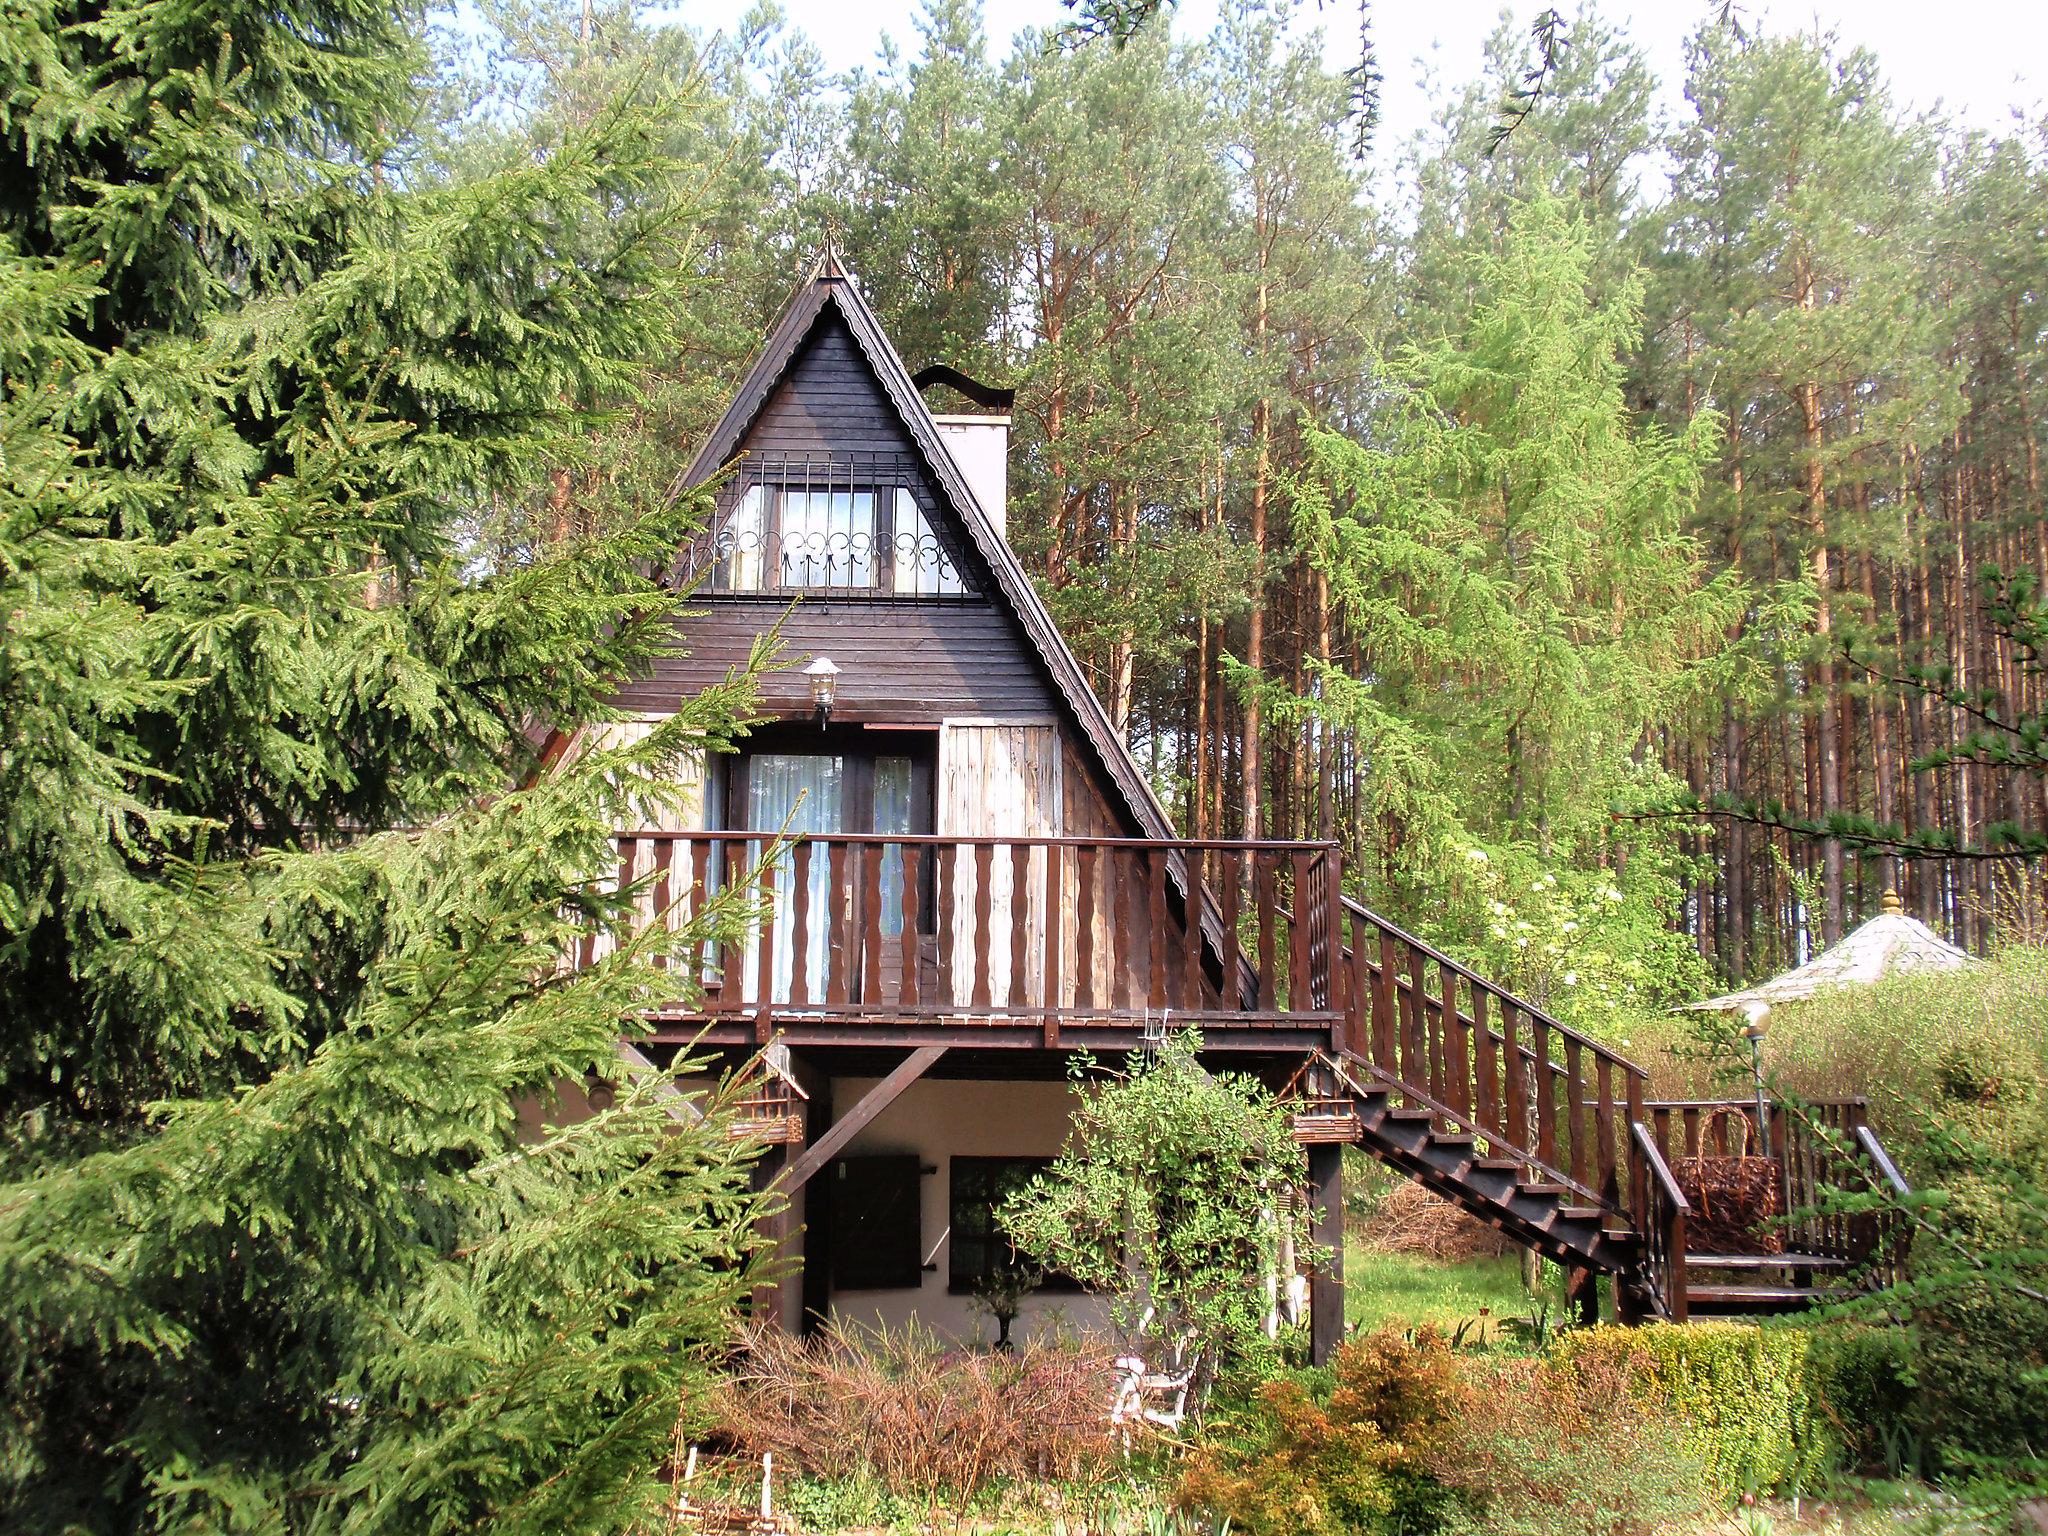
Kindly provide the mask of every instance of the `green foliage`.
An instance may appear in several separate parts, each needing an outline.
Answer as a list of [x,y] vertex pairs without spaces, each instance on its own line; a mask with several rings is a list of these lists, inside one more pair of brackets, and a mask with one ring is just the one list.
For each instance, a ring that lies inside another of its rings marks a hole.
[[1314,693],[1279,706],[1344,726],[1373,758],[1368,870],[1381,902],[1428,904],[1427,925],[1449,944],[1478,944],[1510,982],[1591,1017],[1629,996],[1683,997],[1700,973],[1669,932],[1683,873],[1666,838],[1617,840],[1608,802],[1659,794],[1660,775],[1642,762],[1641,739],[1741,667],[1723,634],[1753,596],[1731,579],[1710,577],[1685,526],[1719,436],[1718,418],[1703,410],[1674,435],[1633,422],[1622,398],[1622,357],[1640,339],[1640,284],[1629,281],[1611,300],[1590,299],[1592,242],[1558,203],[1540,198],[1515,210],[1503,248],[1470,256],[1477,309],[1450,339],[1405,350],[1382,375],[1391,404],[1370,448],[1333,432],[1310,432],[1308,471],[1293,484],[1294,525],[1354,642],[1375,659],[1369,677],[1319,672]]
[[1284,1279],[1281,1254],[1291,1250],[1297,1264],[1313,1264],[1312,1213],[1286,1197],[1306,1180],[1305,1154],[1292,1137],[1287,1112],[1256,1079],[1237,1074],[1212,1075],[1199,1063],[1200,1035],[1187,1031],[1169,1037],[1156,1053],[1136,1056],[1125,1074],[1099,1074],[1091,1059],[1079,1056],[1073,1066],[1078,1101],[1066,1144],[1053,1167],[1007,1201],[999,1216],[1021,1252],[1044,1268],[1069,1274],[1085,1286],[1108,1295],[1114,1325],[1158,1362],[1185,1342],[1205,1377],[1227,1364],[1264,1353],[1269,1281]]
[[1515,1536],[1629,1536],[1692,1526],[1704,1516],[1706,1478],[1699,1456],[1685,1443],[1682,1424],[1616,1361],[1547,1355],[1531,1359],[1500,1358],[1469,1362],[1463,1375],[1458,1413],[1431,1461],[1436,1476],[1461,1496],[1447,1530]]
[[1710,1490],[1727,1503],[1742,1494],[1801,1488],[1832,1464],[1838,1446],[1815,1392],[1811,1337],[1800,1329],[1719,1322],[1696,1322],[1680,1327],[1602,1328],[1568,1334],[1558,1345],[1564,1360],[1590,1365],[1601,1363],[1625,1366],[1641,1388],[1680,1417],[1687,1450],[1699,1459]]
[[1276,1377],[1260,1385],[1249,1403],[1211,1419],[1185,1465],[1178,1495],[1181,1504],[1210,1514],[1254,1536],[1337,1536],[1341,1533],[1414,1533],[1435,1530],[1445,1519],[1451,1496],[1427,1471],[1430,1456],[1444,1437],[1457,1401],[1454,1359],[1440,1337],[1427,1331],[1415,1341],[1386,1333],[1344,1343],[1326,1371]]
[[1891,1326],[1835,1322],[1812,1329],[1807,1364],[1811,1394],[1840,1447],[1843,1461],[1850,1469],[1895,1475],[1925,1471],[1914,1368],[1914,1340],[1909,1330]]
[[[539,739],[601,720],[619,678],[667,649],[673,596],[649,577],[694,523],[695,503],[630,506],[612,534],[484,575],[460,536],[478,509],[576,465],[602,405],[629,397],[672,324],[673,254],[689,216],[650,124],[623,100],[544,153],[455,186],[412,173],[420,40],[411,14],[336,0],[279,8],[150,3],[29,6],[0,23],[0,608],[0,1354],[0,1525],[32,1530],[622,1530],[652,1507],[663,1450],[754,1270],[747,1156],[708,1089],[679,1121],[657,1073],[620,1062],[620,1025],[688,988],[693,968],[659,964],[738,919],[740,892],[675,936],[630,937],[637,893],[596,882],[629,806],[660,801],[682,755],[721,746],[749,706],[744,677],[628,748],[590,751],[535,783]],[[608,1080],[612,1108],[555,1128],[560,1087]],[[570,977],[559,958],[586,940],[603,959]]]

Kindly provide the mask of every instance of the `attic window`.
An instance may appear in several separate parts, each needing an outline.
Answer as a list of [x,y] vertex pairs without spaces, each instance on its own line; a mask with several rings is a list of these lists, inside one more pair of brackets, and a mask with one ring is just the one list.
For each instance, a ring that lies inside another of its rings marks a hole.
[[952,596],[965,590],[955,564],[909,488],[901,486],[820,485],[762,481],[747,486],[717,536],[713,589],[731,592],[815,592],[853,595]]

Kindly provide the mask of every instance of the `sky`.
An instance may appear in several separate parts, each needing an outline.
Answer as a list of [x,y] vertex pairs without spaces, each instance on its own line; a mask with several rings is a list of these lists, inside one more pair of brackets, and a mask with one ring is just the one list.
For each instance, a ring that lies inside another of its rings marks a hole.
[[[1994,131],[2009,126],[2016,105],[2037,119],[2048,90],[2048,4],[2041,0],[1739,0],[1738,13],[1746,23],[1771,31],[1822,30],[1874,51],[1891,80],[1895,99],[1916,109],[1940,109],[1963,126]],[[1524,31],[1544,5],[1496,0],[1375,0],[1372,24],[1386,81],[1377,156],[1387,158],[1430,118],[1428,83],[1432,73],[1449,87],[1477,74],[1484,42],[1506,11]],[[845,71],[875,63],[884,34],[910,45],[920,0],[782,0],[793,24],[809,35],[833,70]],[[1599,9],[1645,49],[1660,83],[1660,105],[1671,115],[1682,111],[1683,39],[1711,10],[1705,0],[1631,4],[1610,0]],[[1024,27],[1056,25],[1067,14],[1056,0],[986,0],[983,13],[996,57]],[[1326,26],[1328,57],[1339,68],[1356,58],[1356,7],[1352,0],[1323,0],[1322,16],[1310,5],[1308,19]],[[729,26],[748,8],[750,0],[684,0],[678,11],[689,23],[709,31]],[[1201,37],[1214,27],[1218,0],[1180,0],[1173,23],[1177,36]]]

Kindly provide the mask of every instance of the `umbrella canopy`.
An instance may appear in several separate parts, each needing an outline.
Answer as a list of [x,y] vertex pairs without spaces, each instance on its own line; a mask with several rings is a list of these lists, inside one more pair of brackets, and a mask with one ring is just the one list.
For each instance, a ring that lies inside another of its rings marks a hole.
[[1692,1011],[1743,1011],[1806,999],[1833,987],[1866,985],[1894,975],[1921,970],[1954,970],[1978,963],[1964,951],[1944,941],[1920,921],[1903,913],[1896,892],[1886,891],[1882,912],[1806,963],[1748,989],[1686,1005]]

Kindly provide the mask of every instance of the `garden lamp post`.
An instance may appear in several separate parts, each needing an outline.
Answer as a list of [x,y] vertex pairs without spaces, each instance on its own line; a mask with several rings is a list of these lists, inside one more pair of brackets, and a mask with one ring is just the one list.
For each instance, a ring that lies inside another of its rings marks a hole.
[[1747,1021],[1743,1034],[1750,1044],[1761,1150],[1763,1157],[1771,1156],[1769,1116],[1765,1081],[1761,1065],[1761,1046],[1766,1033],[1765,1018],[1769,1011],[1769,1004],[1761,1002],[1751,1002],[1745,1009]]

